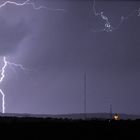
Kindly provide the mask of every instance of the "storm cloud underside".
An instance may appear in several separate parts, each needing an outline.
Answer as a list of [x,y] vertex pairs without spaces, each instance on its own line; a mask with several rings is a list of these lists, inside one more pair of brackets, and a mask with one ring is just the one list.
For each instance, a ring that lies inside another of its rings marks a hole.
[[[9,6],[0,10],[0,14],[3,18],[0,18],[0,56],[6,55],[12,62],[19,62],[28,68],[34,69],[36,71],[23,73],[19,70],[15,73],[11,70],[7,70],[7,75],[2,87],[6,94],[7,112],[32,113],[46,113],[50,114],[65,113],[79,113],[83,112],[83,103],[84,99],[83,90],[83,75],[86,70],[87,74],[87,112],[109,112],[109,105],[112,104],[114,112],[135,113],[140,114],[139,109],[140,87],[139,89],[140,77],[140,58],[139,54],[140,50],[140,43],[139,39],[140,33],[140,18],[135,15],[130,18],[121,25],[119,29],[109,33],[105,32],[93,32],[93,29],[102,29],[104,26],[104,22],[99,17],[95,17],[93,11],[91,1],[79,1],[75,0],[71,1],[66,1],[60,0],[60,2],[52,2],[48,1],[49,6],[66,9],[68,11],[63,13],[44,10],[36,11],[28,6],[21,7]],[[130,12],[140,7],[140,2],[124,1],[114,2],[97,1],[97,10],[102,9],[110,18],[110,20],[113,25],[117,25],[122,15],[126,15]],[[48,2],[41,1],[44,5]]]

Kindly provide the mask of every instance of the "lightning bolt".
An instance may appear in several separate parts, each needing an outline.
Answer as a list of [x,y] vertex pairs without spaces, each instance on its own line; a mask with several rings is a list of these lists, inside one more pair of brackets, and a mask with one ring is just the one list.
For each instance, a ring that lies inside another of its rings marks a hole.
[[34,10],[46,9],[52,11],[66,11],[63,9],[56,9],[50,8],[46,6],[41,6],[43,5],[39,6],[36,6],[35,3],[34,3],[29,0],[24,1],[23,3],[19,3],[12,1],[6,1],[0,5],[0,9],[1,8],[7,5],[8,4],[12,4],[18,6],[31,5],[32,6]]
[[[0,83],[2,83],[5,76],[5,70],[7,66],[7,62],[5,57],[3,58],[4,64],[3,68],[2,66],[1,74]],[[0,91],[0,92],[2,96],[2,113],[5,113],[5,95],[3,91],[2,90],[1,88]]]
[[[34,3],[29,0],[24,1],[23,3],[19,3],[12,1],[6,1],[0,5],[0,8],[2,8],[9,4],[14,4],[12,5],[20,6],[31,5],[34,10],[47,9],[45,10],[54,11],[66,11],[63,9],[57,9],[49,8],[49,7],[42,5],[44,6],[40,5],[42,6],[36,6],[35,3]],[[0,71],[0,76],[1,74],[0,79],[0,84],[2,83],[5,77],[5,75],[6,69],[8,65],[13,65],[11,66],[17,67],[23,70],[28,70],[28,69],[23,67],[23,65],[14,63],[12,62],[7,61],[5,55],[3,58],[3,62],[4,64],[1,70]],[[2,96],[2,113],[5,113],[5,95],[2,89],[0,89],[0,93]]]
[[93,2],[93,11],[95,16],[98,17],[98,16],[105,22],[104,27],[103,29],[99,30],[94,30],[94,32],[111,32],[115,30],[119,29],[119,28],[123,22],[131,17],[136,14],[138,15],[136,16],[140,16],[140,8],[133,11],[129,14],[126,16],[121,16],[119,23],[114,27],[112,25],[109,19],[109,17],[105,16],[103,11],[99,12],[97,12],[96,8],[96,4],[95,0]]
[[[4,64],[1,70],[0,71],[1,71],[0,76],[1,74],[0,81],[0,85],[2,83],[5,77],[5,75],[6,69],[8,65],[13,65],[11,66],[17,67],[23,70],[29,70],[27,69],[23,66],[24,65],[14,63],[7,61],[5,55],[3,58],[3,62]],[[1,88],[0,91],[0,92],[2,96],[2,113],[5,113],[5,95],[3,91],[2,90]]]

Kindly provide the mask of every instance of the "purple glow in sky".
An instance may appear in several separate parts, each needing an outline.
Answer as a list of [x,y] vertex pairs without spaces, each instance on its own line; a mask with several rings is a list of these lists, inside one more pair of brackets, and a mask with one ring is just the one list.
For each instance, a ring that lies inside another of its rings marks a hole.
[[[8,4],[0,9],[0,69],[3,65],[3,55],[7,58],[8,61],[20,64],[34,71],[22,71],[21,69],[17,69],[9,65],[6,70],[6,75],[4,80],[0,87],[4,91],[6,98],[6,112],[11,113],[59,114],[64,113],[82,113],[84,107],[83,102],[84,104],[84,72],[87,72],[87,112],[93,113],[102,112],[109,112],[109,105],[112,104],[113,112],[140,114],[139,108],[140,104],[139,100],[140,98],[140,40],[139,38],[140,34],[140,18],[139,14],[140,2],[128,0],[120,1],[114,0],[110,1],[94,0],[31,0],[30,3],[34,3],[37,7],[41,6],[48,7],[37,10],[30,4],[22,6],[17,6],[13,4]],[[10,0],[13,2],[24,3],[24,0]],[[5,1],[0,1],[1,6]],[[94,7],[94,1],[97,5]]]

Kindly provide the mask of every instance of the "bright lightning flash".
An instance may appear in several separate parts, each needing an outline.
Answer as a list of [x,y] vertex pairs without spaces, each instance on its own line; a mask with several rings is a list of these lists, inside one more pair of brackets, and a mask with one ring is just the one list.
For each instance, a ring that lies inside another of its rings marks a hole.
[[133,11],[129,14],[126,16],[121,16],[120,22],[118,23],[116,27],[114,27],[112,26],[110,21],[108,17],[104,15],[104,12],[103,11],[99,12],[97,12],[96,7],[96,5],[95,0],[93,2],[93,11],[95,16],[97,17],[97,16],[101,17],[101,19],[105,21],[104,28],[100,30],[95,31],[94,29],[94,32],[103,32],[103,31],[107,32],[111,32],[118,29],[124,21],[131,17],[132,16],[137,13],[137,16],[140,16],[140,8]]
[[[26,1],[22,3],[18,3],[13,1],[6,1],[0,5],[0,8],[2,8],[9,4],[12,4],[16,6],[20,6],[31,5],[34,10],[47,9],[45,10],[56,11],[66,11],[63,9],[56,9],[50,8],[46,6],[42,6],[42,5],[37,7],[35,4],[36,3],[31,2],[31,0],[26,0]],[[11,65],[15,67],[18,67],[23,70],[28,70],[25,68],[20,64],[18,64],[7,61],[5,56],[4,55],[3,60],[4,64],[1,70],[0,71],[0,76],[1,74],[0,80],[0,84],[2,83],[5,77],[5,72],[8,65]],[[0,93],[2,96],[2,113],[5,113],[5,95],[2,89],[0,89]]]
[[2,4],[0,5],[0,9],[1,8],[7,5],[8,4],[12,4],[18,6],[31,5],[32,6],[34,10],[46,9],[52,11],[66,11],[63,9],[56,9],[50,8],[46,6],[42,6],[42,5],[37,7],[35,4],[36,3],[31,2],[30,0],[26,0],[26,1],[22,3],[18,3],[13,1],[6,1]]
[[[1,75],[0,82],[1,84],[5,76],[5,70],[7,66],[7,62],[5,57],[3,58],[4,64],[3,68],[2,66]],[[4,92],[0,89],[0,92],[2,96],[2,113],[5,113],[5,96]]]
[[[4,55],[3,60],[4,64],[1,70],[0,71],[1,71],[0,76],[1,74],[0,81],[0,85],[2,83],[5,77],[5,72],[8,65],[11,65],[15,67],[18,67],[23,70],[28,70],[22,66],[24,65],[14,63],[7,61],[5,56]],[[1,88],[0,91],[0,92],[2,96],[2,113],[5,113],[5,95],[3,91],[2,90]]]

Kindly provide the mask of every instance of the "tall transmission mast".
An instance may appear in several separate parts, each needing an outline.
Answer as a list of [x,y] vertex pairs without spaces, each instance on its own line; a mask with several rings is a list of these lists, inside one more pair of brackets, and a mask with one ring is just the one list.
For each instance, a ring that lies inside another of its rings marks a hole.
[[84,74],[84,110],[85,120],[87,117],[87,94],[86,96],[87,92],[87,75],[85,71]]

